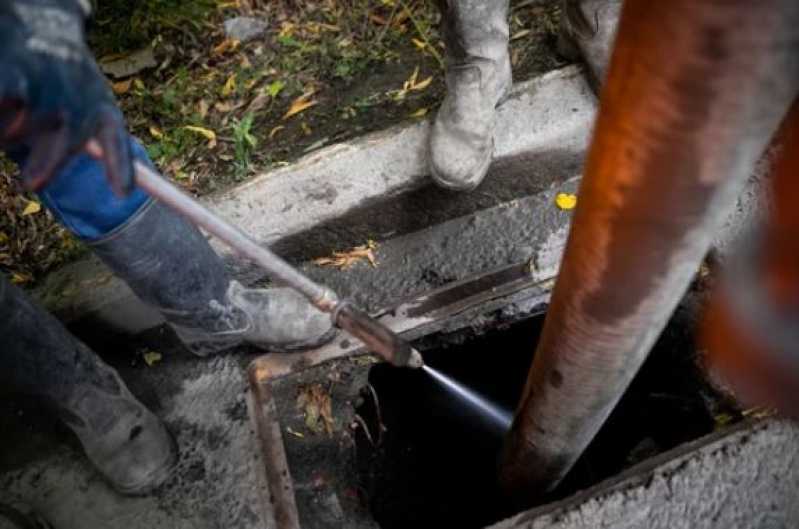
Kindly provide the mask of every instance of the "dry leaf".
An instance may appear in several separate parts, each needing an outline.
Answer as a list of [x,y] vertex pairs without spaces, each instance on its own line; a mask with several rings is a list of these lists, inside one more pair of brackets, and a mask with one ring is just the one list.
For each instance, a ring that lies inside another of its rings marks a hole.
[[222,55],[230,51],[234,51],[240,46],[240,41],[233,39],[227,38],[212,49],[212,56],[217,56]]
[[428,113],[428,109],[424,107],[423,107],[410,114],[409,115],[410,118],[419,118],[424,116]]
[[395,101],[403,101],[410,91],[421,91],[427,88],[431,83],[433,78],[430,76],[421,81],[417,81],[419,72],[419,67],[417,66],[409,78],[403,83],[403,87],[399,90],[391,91],[389,93]]
[[157,139],[162,139],[164,135],[162,131],[161,131],[157,128],[153,126],[152,126],[150,127],[149,128],[149,132],[151,136]]
[[36,214],[41,211],[41,204],[35,201],[28,201],[28,202],[23,211],[21,216],[26,216]]
[[128,92],[130,89],[133,81],[129,78],[128,80],[115,83],[112,84],[112,88],[113,92],[117,95],[122,95]]
[[30,282],[33,278],[29,275],[17,272],[13,272],[11,278],[12,283],[17,284],[22,284]]
[[377,263],[374,253],[378,246],[376,242],[369,240],[366,245],[359,246],[344,252],[334,252],[332,257],[317,258],[313,262],[320,266],[332,266],[343,270],[348,268],[357,262],[363,260],[368,261],[372,267],[376,267]]
[[221,92],[222,97],[229,97],[233,92],[236,88],[236,73],[232,73],[234,74],[230,75],[225,83]]
[[315,433],[321,433],[325,430],[329,435],[333,433],[335,425],[332,414],[332,406],[330,396],[321,384],[311,384],[313,385],[302,386],[296,401],[297,408],[303,412],[305,424],[308,429]]
[[414,45],[421,50],[423,50],[426,48],[427,44],[423,41],[416,38],[411,39]]
[[532,30],[528,29],[524,29],[519,31],[510,37],[510,40],[513,41],[524,37],[530,34]]
[[294,100],[282,119],[285,120],[295,115],[300,113],[309,108],[316,105],[318,102],[315,100],[309,99],[311,95],[307,95],[303,94],[305,95],[300,96]]
[[205,100],[200,100],[198,104],[198,114],[200,115],[201,119],[203,119],[207,116],[209,108],[209,103]]
[[205,137],[208,141],[208,148],[214,148],[217,144],[216,140],[216,136],[215,132],[209,129],[197,126],[188,126],[183,126],[183,128],[190,131],[195,132]]
[[290,427],[287,427],[287,432],[299,438],[303,438],[306,436],[300,432],[298,432],[294,430]]
[[577,202],[577,196],[573,194],[565,193],[558,193],[555,198],[555,203],[559,209],[564,210],[571,210],[576,206]]
[[271,130],[268,136],[270,140],[274,138],[277,134],[277,133],[285,128],[286,127],[282,125],[278,125]]
[[152,367],[156,364],[162,360],[162,356],[160,353],[153,351],[147,351],[142,356],[144,361],[148,367]]
[[270,95],[262,91],[260,91],[250,103],[247,108],[247,113],[254,113],[260,110],[272,99]]

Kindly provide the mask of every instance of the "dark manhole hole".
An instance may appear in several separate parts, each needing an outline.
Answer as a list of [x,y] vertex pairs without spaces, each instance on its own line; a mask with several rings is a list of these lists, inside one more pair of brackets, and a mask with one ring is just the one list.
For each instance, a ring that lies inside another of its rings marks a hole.
[[[370,442],[363,433],[357,436],[359,482],[373,516],[383,529],[415,527],[481,527],[513,514],[496,484],[496,469],[503,436],[494,423],[455,398],[424,372],[375,365],[368,376],[380,402],[380,419],[386,428],[381,435],[373,435]],[[562,498],[613,475],[639,461],[711,432],[715,426],[714,416],[722,412],[738,417],[738,412],[709,386],[697,361],[691,326],[678,311],[612,416],[559,489],[548,500]],[[495,330],[462,344],[425,351],[426,363],[509,411],[513,409],[522,388],[543,319],[541,315],[502,330]],[[367,398],[357,412],[366,419],[373,433],[378,431],[378,416],[373,399]]]

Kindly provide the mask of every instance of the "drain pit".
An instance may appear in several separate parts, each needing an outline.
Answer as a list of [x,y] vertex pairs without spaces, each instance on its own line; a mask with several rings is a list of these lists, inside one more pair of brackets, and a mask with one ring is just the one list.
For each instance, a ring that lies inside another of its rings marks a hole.
[[[367,424],[370,434],[356,434],[358,480],[370,512],[383,529],[442,526],[481,527],[513,514],[496,485],[496,470],[504,435],[493,419],[467,403],[426,373],[380,365],[372,367],[368,377],[377,399],[367,395],[372,391],[365,387],[363,403],[357,411]],[[678,311],[616,410],[562,485],[548,501],[560,498],[601,481],[642,460],[713,431],[716,426],[715,416],[740,418],[739,411],[711,388],[697,363],[690,320]],[[543,323],[543,314],[514,325],[505,330],[495,330],[457,345],[445,345],[424,352],[426,363],[498,407],[512,412],[521,392],[536,341]]]

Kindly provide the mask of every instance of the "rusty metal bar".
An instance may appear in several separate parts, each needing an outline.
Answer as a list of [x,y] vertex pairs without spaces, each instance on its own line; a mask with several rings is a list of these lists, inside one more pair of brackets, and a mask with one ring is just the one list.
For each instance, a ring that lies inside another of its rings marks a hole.
[[733,261],[720,288],[715,292],[705,319],[702,339],[715,374],[722,377],[726,386],[734,388],[739,398],[751,404],[774,407],[784,414],[799,418],[799,282],[799,178],[799,100],[796,100],[782,125],[772,150],[776,152],[772,166],[769,217]]
[[579,194],[578,205],[543,332],[507,442],[499,478],[519,503],[529,503],[553,489],[566,475],[607,418],[643,362],[709,248],[713,234],[729,212],[757,160],[797,92],[799,69],[796,52],[799,47],[799,2],[792,0],[669,1],[628,0],[623,7],[617,40],[601,102],[595,133]]
[[249,383],[251,390],[251,408],[266,480],[266,487],[261,489],[262,506],[266,509],[265,515],[273,516],[277,529],[300,529],[300,523],[293,483],[288,466],[283,438],[273,397],[271,391],[271,374],[265,366],[252,364],[248,370]]

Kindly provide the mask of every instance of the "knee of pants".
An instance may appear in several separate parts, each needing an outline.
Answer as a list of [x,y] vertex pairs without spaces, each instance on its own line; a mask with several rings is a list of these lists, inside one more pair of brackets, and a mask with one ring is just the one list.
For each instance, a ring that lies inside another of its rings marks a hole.
[[[58,221],[83,240],[94,241],[102,238],[125,223],[151,199],[143,190],[136,188],[127,197],[119,197],[115,195],[109,184],[102,164],[85,154],[79,154],[72,158],[53,180],[38,193],[40,199],[52,212]],[[131,147],[134,158],[150,163],[145,150],[136,140],[130,137]]]

